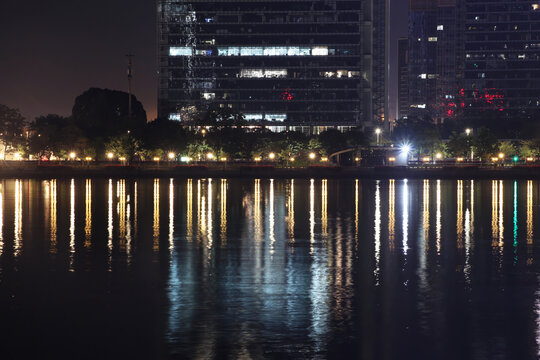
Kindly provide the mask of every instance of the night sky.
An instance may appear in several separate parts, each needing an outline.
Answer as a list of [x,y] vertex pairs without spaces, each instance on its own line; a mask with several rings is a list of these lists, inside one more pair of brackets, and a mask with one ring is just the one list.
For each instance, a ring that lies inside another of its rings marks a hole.
[[[90,87],[99,87],[127,91],[126,66],[126,54],[130,51],[135,54],[133,91],[147,111],[149,121],[156,117],[157,86],[156,79],[156,43],[155,0],[0,0],[0,104],[18,108],[29,121],[37,116],[50,113],[70,115],[75,97]],[[392,0],[391,21],[392,50],[390,54],[393,71],[396,63],[396,45],[398,36],[407,36],[407,0]],[[391,71],[391,106],[393,115],[397,82],[396,73]]]

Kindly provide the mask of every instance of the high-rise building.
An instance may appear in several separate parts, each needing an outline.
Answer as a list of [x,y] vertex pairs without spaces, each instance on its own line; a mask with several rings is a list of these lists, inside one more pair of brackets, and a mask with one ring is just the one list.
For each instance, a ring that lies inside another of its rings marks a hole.
[[388,0],[301,0],[297,1],[179,0],[158,0],[158,43],[159,65],[158,108],[159,116],[181,121],[191,118],[192,114],[211,108],[227,108],[243,113],[246,120],[265,123],[280,131],[290,127],[337,126],[348,127],[369,125],[386,120],[388,99],[386,86],[387,80],[387,32]]
[[481,116],[487,112],[510,116],[530,116],[540,111],[540,1],[487,0],[479,1],[466,0],[465,36],[465,73],[462,105],[471,116]]
[[409,62],[408,58],[409,48],[409,43],[408,38],[399,38],[398,41],[398,97],[397,106],[398,104],[397,114],[397,118],[400,119],[407,117],[409,112]]
[[409,114],[417,116],[427,116],[436,122],[442,122],[446,119],[454,117],[458,108],[457,100],[462,76],[463,40],[462,8],[458,0],[409,0]]

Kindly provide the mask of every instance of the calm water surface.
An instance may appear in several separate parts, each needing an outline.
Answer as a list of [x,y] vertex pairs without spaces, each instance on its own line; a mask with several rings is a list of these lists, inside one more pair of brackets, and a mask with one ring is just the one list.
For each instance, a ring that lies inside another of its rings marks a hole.
[[309,359],[537,359],[540,352],[539,181],[356,180],[184,179],[159,179],[129,180],[85,179],[81,180],[0,180],[0,359],[41,358],[77,358],[270,359],[302,358]]

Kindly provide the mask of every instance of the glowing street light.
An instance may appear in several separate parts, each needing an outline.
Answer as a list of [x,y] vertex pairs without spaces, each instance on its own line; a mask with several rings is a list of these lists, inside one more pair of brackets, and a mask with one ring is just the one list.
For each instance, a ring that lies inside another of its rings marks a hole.
[[269,159],[274,160],[275,159],[275,155],[273,152],[268,155]]
[[290,157],[289,159],[292,163],[293,161],[294,163],[295,159],[294,157]]
[[107,155],[107,158],[110,160],[112,160],[114,156],[115,155],[111,152],[110,151]]
[[211,160],[214,158],[214,154],[212,153],[208,153],[207,156],[208,159]]
[[160,158],[159,157],[155,157],[152,159],[156,162],[159,162],[160,160]]
[[169,152],[168,154],[168,158],[171,160],[173,160],[176,156],[176,154],[172,152]]
[[72,160],[76,158],[76,153],[72,152],[69,154],[69,156]]
[[473,129],[467,128],[465,131],[467,136],[469,136],[471,134],[472,130]]
[[503,159],[505,155],[503,154],[505,153],[499,153],[498,156],[500,159]]
[[322,157],[321,160],[323,162],[327,162],[328,160],[328,158],[326,157]]
[[442,160],[442,153],[437,153],[436,155],[436,159],[440,160],[441,158]]
[[309,154],[309,158],[312,160],[314,160],[316,158],[316,154],[313,152],[312,152]]
[[382,132],[383,131],[379,128],[376,128],[375,131],[377,138],[377,145],[380,145],[380,135]]

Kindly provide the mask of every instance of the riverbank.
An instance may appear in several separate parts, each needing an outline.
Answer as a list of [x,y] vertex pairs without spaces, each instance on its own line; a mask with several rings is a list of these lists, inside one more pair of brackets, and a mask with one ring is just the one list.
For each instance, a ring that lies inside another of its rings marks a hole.
[[203,165],[143,164],[125,166],[117,164],[113,165],[75,163],[71,164],[43,164],[23,162],[6,162],[0,166],[0,178],[84,178],[89,177],[120,178],[155,178],[159,177],[200,178],[206,177],[225,178],[249,177],[254,178],[369,178],[373,179],[406,178],[435,179],[439,178],[466,179],[540,179],[540,167],[533,166],[495,167],[391,167],[365,167],[312,166],[305,168],[279,168],[272,165],[265,165],[207,164]]

